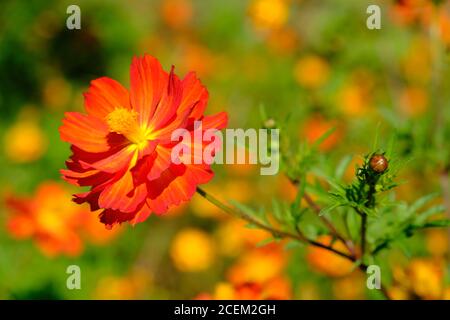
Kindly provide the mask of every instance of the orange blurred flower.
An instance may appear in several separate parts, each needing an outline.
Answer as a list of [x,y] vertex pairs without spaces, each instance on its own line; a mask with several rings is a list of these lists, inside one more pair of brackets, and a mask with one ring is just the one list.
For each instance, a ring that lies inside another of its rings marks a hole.
[[206,232],[196,229],[191,228],[180,231],[175,237],[171,245],[170,254],[173,261],[177,269],[184,272],[197,272],[206,270],[213,264],[215,255],[215,245],[212,239]]
[[187,26],[191,22],[193,15],[193,8],[192,4],[190,0],[163,0],[161,7],[161,15],[165,23],[170,27],[176,29],[180,29]]
[[439,12],[439,18],[438,16],[439,22],[439,28],[442,41],[448,46],[450,46],[450,11],[449,6],[445,7],[443,6],[441,10]]
[[232,284],[240,284],[249,282],[264,283],[282,274],[282,273],[287,261],[287,254],[278,244],[272,244],[262,247],[256,248],[241,256],[235,264],[227,271],[227,277]]
[[182,71],[183,70],[195,70],[197,75],[200,77],[208,77],[215,74],[214,73],[217,68],[217,62],[219,58],[212,52],[206,47],[198,44],[195,44],[191,42],[187,42],[183,47],[182,52],[180,58],[182,63],[180,67]]
[[234,284],[222,282],[216,285],[213,295],[203,294],[197,297],[197,299],[233,300],[285,300],[290,299],[292,295],[291,290],[291,286],[288,280],[283,277],[278,277],[270,280],[263,284],[259,283],[250,282],[239,284]]
[[299,39],[297,34],[293,28],[286,28],[277,29],[270,33],[267,39],[268,46],[277,53],[282,54],[289,54],[295,51],[299,46]]
[[426,246],[428,250],[433,256],[438,257],[444,257],[449,251],[449,236],[447,230],[429,230],[426,234]]
[[308,89],[317,89],[321,87],[328,81],[330,72],[328,62],[322,58],[316,55],[308,55],[298,60],[294,68],[294,76],[297,82],[302,86]]
[[401,111],[406,115],[412,117],[419,116],[423,114],[426,110],[428,105],[428,96],[424,88],[420,87],[407,87],[402,91],[400,99],[400,103]]
[[428,0],[395,0],[391,8],[391,15],[394,21],[401,25],[406,25],[419,22],[424,23],[428,22],[430,14],[433,10],[433,6],[432,1]]
[[306,138],[308,142],[312,144],[320,138],[326,133],[333,128],[335,128],[335,130],[319,145],[319,149],[323,151],[327,151],[333,148],[338,144],[342,137],[342,132],[338,126],[337,122],[324,119],[321,115],[312,115],[306,122],[302,128],[300,134],[301,139]]
[[[310,245],[307,251],[307,261],[313,270],[331,277],[340,277],[348,275],[353,271],[354,267],[353,262],[330,251],[322,248]],[[350,253],[344,244],[339,240],[335,240],[333,243],[333,237],[329,235],[324,235],[317,238],[316,241],[325,245],[330,246],[335,249],[349,255]]]
[[[171,133],[178,128],[187,129],[193,136],[194,120],[202,120],[202,130],[224,128],[227,122],[227,114],[222,112],[213,116],[203,116],[209,95],[193,72],[188,73],[182,81],[174,74],[173,67],[170,73],[164,71],[156,58],[145,54],[143,58],[134,58],[130,69],[131,89],[127,90],[116,81],[105,77],[92,81],[90,89],[85,95],[85,107],[87,114],[72,112],[66,113],[60,131],[61,139],[72,144],[73,155],[66,163],[69,170],[61,170],[64,179],[70,183],[79,186],[91,186],[90,191],[75,195],[75,203],[89,203],[92,210],[102,209],[100,216],[102,223],[110,227],[116,224],[129,221],[133,224],[144,221],[152,213],[163,214],[171,207],[189,200],[195,192],[197,185],[207,182],[214,176],[210,166],[203,162],[199,164],[174,164],[170,156],[174,144],[171,140]],[[194,146],[203,150],[204,144]]]
[[78,206],[71,202],[71,194],[59,184],[54,182],[44,182],[38,188],[35,195],[30,198],[22,198],[14,196],[8,196],[6,200],[6,204],[11,213],[7,220],[8,229],[11,235],[18,239],[25,239],[32,238],[40,250],[47,256],[55,256],[59,254],[63,254],[71,256],[76,256],[80,254],[83,248],[83,242],[82,235],[86,234],[89,239],[96,243],[103,243],[115,236],[117,232],[109,232],[101,225],[93,214],[87,208]]
[[249,251],[244,253],[232,267],[227,272],[227,276],[228,282],[224,282],[217,284],[213,294],[200,294],[197,299],[234,299],[238,300],[281,299],[289,299],[293,296],[290,282],[284,277],[283,273],[287,260],[287,255],[280,245],[273,243],[264,247],[254,248]]
[[372,100],[371,94],[373,87],[373,78],[371,74],[363,70],[358,70],[352,74],[350,79],[340,90],[337,98],[340,109],[344,112],[344,114],[351,117],[356,116],[367,116],[367,113],[371,110]]

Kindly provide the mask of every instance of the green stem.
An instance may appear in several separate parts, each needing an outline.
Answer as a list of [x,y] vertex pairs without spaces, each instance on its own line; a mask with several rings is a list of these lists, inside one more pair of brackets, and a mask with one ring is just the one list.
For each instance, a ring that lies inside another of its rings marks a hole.
[[244,220],[272,234],[273,236],[281,238],[288,238],[292,239],[315,246],[325,249],[343,257],[351,260],[356,261],[355,257],[347,254],[318,242],[307,238],[298,228],[297,230],[297,234],[292,233],[287,231],[279,230],[267,225],[253,217],[242,211],[236,208],[227,205],[223,203],[219,200],[202,189],[197,186],[197,193],[216,206],[225,212],[233,216]]
[[363,260],[364,258],[366,246],[366,242],[367,224],[367,214],[363,213],[361,213],[361,256]]
[[[199,187],[197,187],[196,192],[211,203],[230,215],[244,220],[260,228],[269,232],[276,237],[283,238],[288,238],[314,246],[319,247],[332,252],[353,262],[357,262],[357,257],[353,255],[349,255],[326,245],[307,238],[296,225],[297,234],[292,233],[285,231],[276,229],[263,223],[255,218],[238,209],[225,204]],[[389,295],[385,287],[382,284],[381,291],[386,298],[386,299],[390,299]],[[368,266],[360,262],[359,268],[362,271],[366,273]]]
[[[303,192],[303,198],[309,206],[316,214],[329,230],[335,238],[339,239],[346,247],[352,256],[356,255],[353,242],[344,238],[339,232],[333,224],[328,218],[321,214],[321,209],[319,206],[307,192]],[[288,177],[290,181],[294,186],[298,187],[299,183],[300,183],[298,179],[295,179]]]

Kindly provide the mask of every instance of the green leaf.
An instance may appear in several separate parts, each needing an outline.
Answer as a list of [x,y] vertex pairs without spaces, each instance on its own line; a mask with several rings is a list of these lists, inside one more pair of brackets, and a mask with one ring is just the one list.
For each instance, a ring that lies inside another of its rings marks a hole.
[[304,243],[297,241],[290,241],[286,243],[284,247],[285,250],[290,250],[299,248],[304,246]]
[[443,205],[437,205],[439,206],[434,206],[423,212],[417,217],[416,216],[415,223],[418,224],[424,224],[427,219],[436,214],[442,213],[446,211],[446,207]]
[[337,129],[334,127],[333,127],[328,130],[313,143],[311,147],[312,147],[313,150],[315,150]]
[[343,205],[344,204],[338,203],[336,203],[332,205],[322,209],[319,214],[319,216],[322,216],[326,214]]
[[417,211],[431,201],[440,195],[437,193],[433,193],[424,196],[415,201],[410,207],[411,212],[413,213]]
[[450,227],[450,220],[446,219],[444,220],[438,220],[430,221],[418,227],[421,228],[425,228],[442,227]]
[[335,173],[336,179],[342,179],[345,173],[345,172],[349,165],[353,157],[354,156],[348,155],[347,155],[340,161],[336,169]]

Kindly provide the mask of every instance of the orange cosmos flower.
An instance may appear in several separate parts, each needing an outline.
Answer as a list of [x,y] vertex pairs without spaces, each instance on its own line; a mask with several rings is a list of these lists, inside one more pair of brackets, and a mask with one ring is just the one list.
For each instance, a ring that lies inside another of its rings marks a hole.
[[[202,161],[200,164],[174,164],[171,159],[171,152],[176,143],[170,140],[172,132],[177,129],[186,129],[193,134],[195,121],[202,121],[202,131],[210,129],[223,129],[226,125],[228,116],[224,112],[211,116],[203,116],[208,98],[208,92],[192,72],[188,73],[181,81],[172,70],[168,73],[163,70],[158,60],[148,54],[141,58],[133,58],[130,71],[131,87],[129,91],[113,79],[103,77],[92,81],[89,90],[85,95],[85,109],[87,114],[72,112],[66,113],[60,131],[61,139],[72,144],[73,154],[66,163],[68,170],[61,171],[65,180],[77,186],[91,186],[90,191],[75,195],[74,201],[78,203],[89,203],[92,210],[103,209],[99,219],[109,228],[115,224],[129,221],[133,224],[144,221],[151,213],[162,214],[172,207],[190,199],[194,193],[197,185],[208,182],[213,176],[210,166]],[[203,144],[194,144],[194,148],[205,148]]]
[[[83,250],[84,234],[91,241],[97,243],[104,242],[115,236],[117,232],[108,232],[104,228],[101,230],[97,230],[95,241],[89,236],[89,232],[93,224],[92,219],[96,220],[90,212],[88,208],[78,206],[70,202],[71,195],[67,190],[57,183],[49,181],[41,184],[33,197],[29,198],[18,197],[13,195],[7,196],[6,201],[6,205],[10,212],[7,221],[8,232],[16,239],[25,239],[32,238],[40,250],[46,255],[51,257],[61,254],[72,256],[78,256]],[[101,225],[97,220],[96,224]]]

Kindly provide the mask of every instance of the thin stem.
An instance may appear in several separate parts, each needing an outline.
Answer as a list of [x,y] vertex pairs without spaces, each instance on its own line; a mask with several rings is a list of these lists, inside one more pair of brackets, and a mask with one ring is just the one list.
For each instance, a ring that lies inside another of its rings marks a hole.
[[[232,216],[240,218],[260,228],[269,232],[277,237],[294,239],[294,240],[309,244],[313,246],[319,247],[334,253],[355,263],[357,260],[356,256],[347,254],[328,246],[323,244],[307,238],[301,231],[297,225],[296,228],[297,234],[292,233],[276,229],[263,223],[255,218],[236,208],[227,205],[223,203],[219,200],[202,189],[197,187],[196,192],[211,203]],[[387,299],[391,299],[385,287],[381,284],[381,291]],[[359,267],[360,271],[367,272],[368,266],[360,262]]]
[[267,225],[237,208],[231,207],[223,203],[219,200],[213,196],[209,194],[202,189],[197,186],[197,193],[216,206],[221,209],[225,212],[231,215],[244,220],[258,227],[271,233],[276,237],[293,239],[298,241],[322,248],[335,253],[343,257],[351,260],[356,262],[356,258],[352,256],[320,243],[313,240],[309,239],[298,229],[296,234],[287,231],[279,230]]
[[363,213],[360,213],[361,217],[361,255],[362,259],[364,258],[366,246],[366,242],[367,224],[367,214]]
[[[444,200],[444,204],[446,208],[446,212],[448,217],[450,218],[450,189],[449,172],[449,168],[445,168],[442,172],[440,176],[440,181]],[[449,238],[449,243],[450,241],[450,228],[448,232]]]
[[[335,238],[339,239],[346,247],[353,257],[357,255],[355,251],[353,242],[344,238],[339,232],[333,224],[328,218],[321,214],[321,208],[313,199],[308,193],[304,192],[303,197],[308,205],[316,214],[329,230]],[[289,178],[290,182],[295,186],[298,187],[299,181],[298,179]]]

